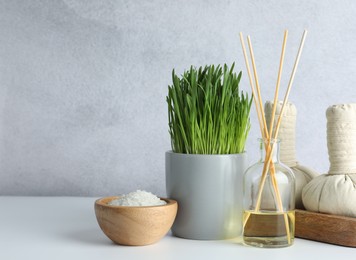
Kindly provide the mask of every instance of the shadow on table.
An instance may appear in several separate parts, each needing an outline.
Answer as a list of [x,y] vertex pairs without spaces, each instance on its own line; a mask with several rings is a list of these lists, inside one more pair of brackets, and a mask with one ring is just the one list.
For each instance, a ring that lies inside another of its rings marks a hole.
[[66,238],[80,242],[93,245],[113,246],[117,245],[114,243],[104,235],[102,233],[100,229],[89,229],[87,230],[73,230],[73,232],[65,234]]

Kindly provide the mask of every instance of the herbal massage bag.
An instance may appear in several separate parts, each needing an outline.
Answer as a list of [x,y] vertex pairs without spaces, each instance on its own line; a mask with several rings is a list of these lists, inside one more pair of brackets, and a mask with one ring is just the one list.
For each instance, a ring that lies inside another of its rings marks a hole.
[[327,120],[327,142],[330,165],[329,173],[321,175],[315,178],[304,187],[302,196],[304,205],[307,210],[317,212],[354,217],[356,217],[356,104],[343,104],[329,107],[326,112]]
[[[296,184],[296,191],[295,198],[296,208],[303,209],[302,196],[302,190],[306,184],[319,174],[313,170],[307,167],[302,165],[297,161],[296,156],[296,135],[295,131],[296,127],[296,122],[297,110],[294,104],[288,102],[285,106],[278,137],[281,141],[280,150],[280,158],[281,162],[291,168],[295,176]],[[265,105],[265,110],[266,120],[268,124],[270,123],[273,106],[273,102],[267,101]],[[277,121],[281,110],[282,102],[278,102],[276,110],[276,115],[274,120]]]

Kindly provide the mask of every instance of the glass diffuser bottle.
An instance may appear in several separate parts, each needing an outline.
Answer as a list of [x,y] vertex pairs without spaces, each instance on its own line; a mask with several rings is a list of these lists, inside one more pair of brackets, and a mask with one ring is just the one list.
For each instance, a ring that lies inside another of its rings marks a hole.
[[[256,163],[247,169],[244,176],[244,186],[243,205],[244,209],[243,224],[243,240],[246,245],[269,248],[280,247],[284,247],[292,245],[294,240],[295,218],[295,178],[293,173],[290,168],[281,163],[279,159],[279,147],[280,143],[278,139],[273,139],[269,141],[265,139],[259,139],[260,143],[261,159]],[[264,163],[271,158],[270,163]],[[264,167],[269,168],[264,171]]]

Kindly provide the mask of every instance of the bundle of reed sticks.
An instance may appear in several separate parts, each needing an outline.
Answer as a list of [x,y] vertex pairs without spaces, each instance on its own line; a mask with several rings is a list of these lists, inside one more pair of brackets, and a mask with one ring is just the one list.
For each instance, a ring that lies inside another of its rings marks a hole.
[[[271,146],[271,140],[274,140],[278,138],[278,134],[285,106],[287,104],[289,95],[294,79],[304,44],[307,33],[308,31],[304,30],[297,55],[294,64],[282,105],[279,117],[276,124],[274,134],[273,132],[273,128],[276,110],[283,67],[286,46],[288,34],[288,30],[285,30],[284,35],[277,79],[274,96],[273,106],[269,129],[267,127],[263,106],[260,88],[254,55],[250,36],[247,36],[247,39],[250,55],[253,71],[254,81],[252,76],[244,42],[243,34],[240,31],[240,39],[250,84],[256,109],[262,137],[265,142],[265,149],[266,149],[264,165],[258,191],[257,200],[255,209],[256,213],[260,210],[262,194],[266,180],[268,169],[270,170],[271,179],[273,188],[276,195],[276,203],[279,212],[283,213],[288,241],[290,244],[291,238],[287,213],[283,211],[283,207],[282,200],[278,186],[277,180],[275,174],[275,169],[272,160],[272,153],[274,149],[275,142],[273,142]],[[244,225],[246,224],[247,220],[245,220]]]

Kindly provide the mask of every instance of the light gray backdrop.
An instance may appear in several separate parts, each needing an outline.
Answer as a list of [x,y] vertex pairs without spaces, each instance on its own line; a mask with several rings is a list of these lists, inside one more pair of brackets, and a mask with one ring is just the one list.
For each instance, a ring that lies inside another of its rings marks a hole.
[[[99,196],[120,194],[139,189],[145,189],[165,196],[164,154],[170,147],[165,98],[173,67],[180,73],[191,65],[199,65],[237,62],[237,71],[245,69],[238,34],[241,30],[252,37],[264,100],[272,99],[284,29],[289,28],[289,38],[281,92],[284,93],[303,30],[307,28],[309,32],[290,98],[298,107],[297,150],[299,162],[325,173],[329,166],[326,143],[326,125],[325,110],[329,105],[356,101],[356,1],[335,0],[271,1],[215,1],[187,1],[57,0],[9,1],[1,0],[0,5],[0,168],[0,195],[70,195]],[[252,128],[246,149],[251,163],[258,158],[257,140],[259,129],[254,108],[252,114]],[[240,86],[250,92],[246,73]]]

